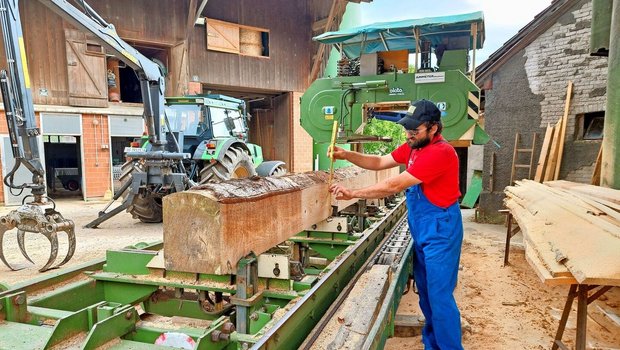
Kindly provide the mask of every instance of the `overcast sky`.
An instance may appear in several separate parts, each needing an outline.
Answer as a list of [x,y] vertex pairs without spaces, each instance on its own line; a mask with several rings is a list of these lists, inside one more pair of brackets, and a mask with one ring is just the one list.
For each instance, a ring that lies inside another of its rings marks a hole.
[[362,25],[377,22],[391,21],[460,14],[482,11],[484,15],[485,27],[485,40],[483,49],[476,51],[476,65],[480,64],[492,53],[498,49],[539,13],[551,4],[551,0],[525,0],[515,1],[493,0],[435,0],[431,1],[425,0],[374,0],[370,3],[361,3],[361,13]]

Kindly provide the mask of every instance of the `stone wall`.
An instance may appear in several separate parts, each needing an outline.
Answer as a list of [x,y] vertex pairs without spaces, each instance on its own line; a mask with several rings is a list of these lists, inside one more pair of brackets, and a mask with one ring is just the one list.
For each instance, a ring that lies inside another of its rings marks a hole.
[[[484,147],[484,186],[480,201],[480,210],[483,216],[497,216],[497,210],[503,208],[503,189],[510,184],[510,179],[515,139],[515,133],[520,132],[524,138],[523,149],[531,145],[532,133],[539,133],[535,154],[533,176],[547,125],[554,125],[563,116],[568,82],[573,81],[573,93],[569,111],[560,178],[580,182],[589,182],[601,142],[581,139],[578,116],[591,112],[604,111],[606,98],[607,58],[590,56],[589,51],[591,16],[591,2],[583,0],[560,17],[558,21],[494,72],[492,78],[492,88],[485,91],[486,99],[485,107],[486,129],[498,144],[499,148],[492,142]],[[516,179],[527,178],[527,171],[518,170]],[[491,169],[491,156],[495,153],[495,168]]]

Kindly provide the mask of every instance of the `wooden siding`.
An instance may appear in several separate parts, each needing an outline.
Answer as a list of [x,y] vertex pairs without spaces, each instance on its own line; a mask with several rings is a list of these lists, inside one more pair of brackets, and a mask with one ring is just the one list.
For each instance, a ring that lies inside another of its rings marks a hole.
[[204,26],[195,26],[190,46],[190,77],[198,77],[199,81],[206,84],[234,86],[279,91],[303,91],[307,86],[306,79],[310,68],[311,50],[311,27],[312,21],[307,1],[264,0],[259,2],[250,0],[209,0],[203,14],[207,17],[237,24],[262,28],[269,30],[269,58],[253,57],[207,50],[205,30]]
[[[20,9],[34,102],[35,104],[69,105],[67,64],[64,29],[73,27],[59,16],[37,1],[20,1]],[[176,43],[182,40],[185,33],[188,3],[186,1],[146,0],[125,1],[119,0],[108,0],[104,1],[90,1],[89,4],[105,19],[110,23],[114,24],[120,36],[125,40],[132,43],[150,44],[166,48],[170,48]],[[0,50],[0,67],[5,68],[6,64],[4,50]],[[41,89],[47,90],[47,96],[40,94]],[[141,14],[132,16],[129,14]]]

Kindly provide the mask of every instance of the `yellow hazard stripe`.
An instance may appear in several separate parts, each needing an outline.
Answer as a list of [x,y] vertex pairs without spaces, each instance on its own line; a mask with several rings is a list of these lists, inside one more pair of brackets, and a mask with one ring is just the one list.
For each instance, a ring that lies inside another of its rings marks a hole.
[[478,97],[479,91],[474,93],[470,91],[468,93],[468,116],[473,119],[478,120],[479,118],[480,101],[479,96]]
[[29,73],[25,51],[24,40],[23,42],[23,37],[19,37],[18,40],[23,70],[26,89],[30,89],[30,80]]

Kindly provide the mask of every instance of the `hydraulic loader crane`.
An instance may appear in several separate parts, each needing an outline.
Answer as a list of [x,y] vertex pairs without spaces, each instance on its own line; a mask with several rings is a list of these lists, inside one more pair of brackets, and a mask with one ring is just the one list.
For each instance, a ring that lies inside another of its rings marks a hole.
[[[144,107],[144,117],[151,147],[148,151],[129,152],[125,154],[132,159],[123,175],[127,179],[115,199],[125,194],[123,202],[111,211],[102,214],[88,226],[93,227],[126,209],[144,222],[161,222],[161,198],[167,194],[188,189],[193,183],[186,174],[182,161],[191,155],[181,152],[173,134],[165,132],[162,123],[167,123],[164,94],[165,90],[164,78],[159,66],[122,40],[117,34],[113,25],[108,23],[82,0],[75,0],[82,10],[65,0],[39,0],[46,6],[76,27],[92,35],[111,53],[134,69],[139,79]],[[45,235],[51,242],[51,255],[41,271],[49,269],[56,257],[58,248],[57,231],[66,231],[69,238],[69,252],[59,266],[67,262],[73,254],[75,247],[74,223],[66,220],[55,210],[55,206],[47,208],[52,201],[45,195],[44,169],[40,161],[37,137],[40,133],[36,125],[17,0],[0,0],[3,36],[9,71],[0,78],[4,81],[2,91],[14,156],[16,160],[15,166],[5,179],[5,184],[14,189],[31,189],[33,200],[0,219],[0,259],[13,270],[20,268],[8,263],[2,253],[3,236],[6,231],[18,227],[17,237],[20,249],[25,257],[31,261],[24,249],[24,232],[37,232]],[[16,185],[12,183],[15,172],[22,163],[33,175],[32,184]]]
[[[138,51],[119,37],[113,24],[108,23],[83,0],[74,0],[82,8],[80,9],[67,0],[38,0],[45,6],[79,29],[94,36],[106,49],[108,54],[114,55],[133,69],[139,79],[144,110],[143,115],[147,130],[150,147],[148,150],[136,150],[128,152],[124,155],[132,159],[123,166],[123,184],[110,203],[87,227],[93,228],[117,214],[125,210],[143,222],[161,222],[161,199],[165,195],[187,189],[195,184],[187,175],[182,161],[189,158],[191,154],[183,153],[176,138],[172,132],[165,106],[165,82],[161,67]],[[121,204],[111,210],[106,211],[121,195],[125,195]]]

